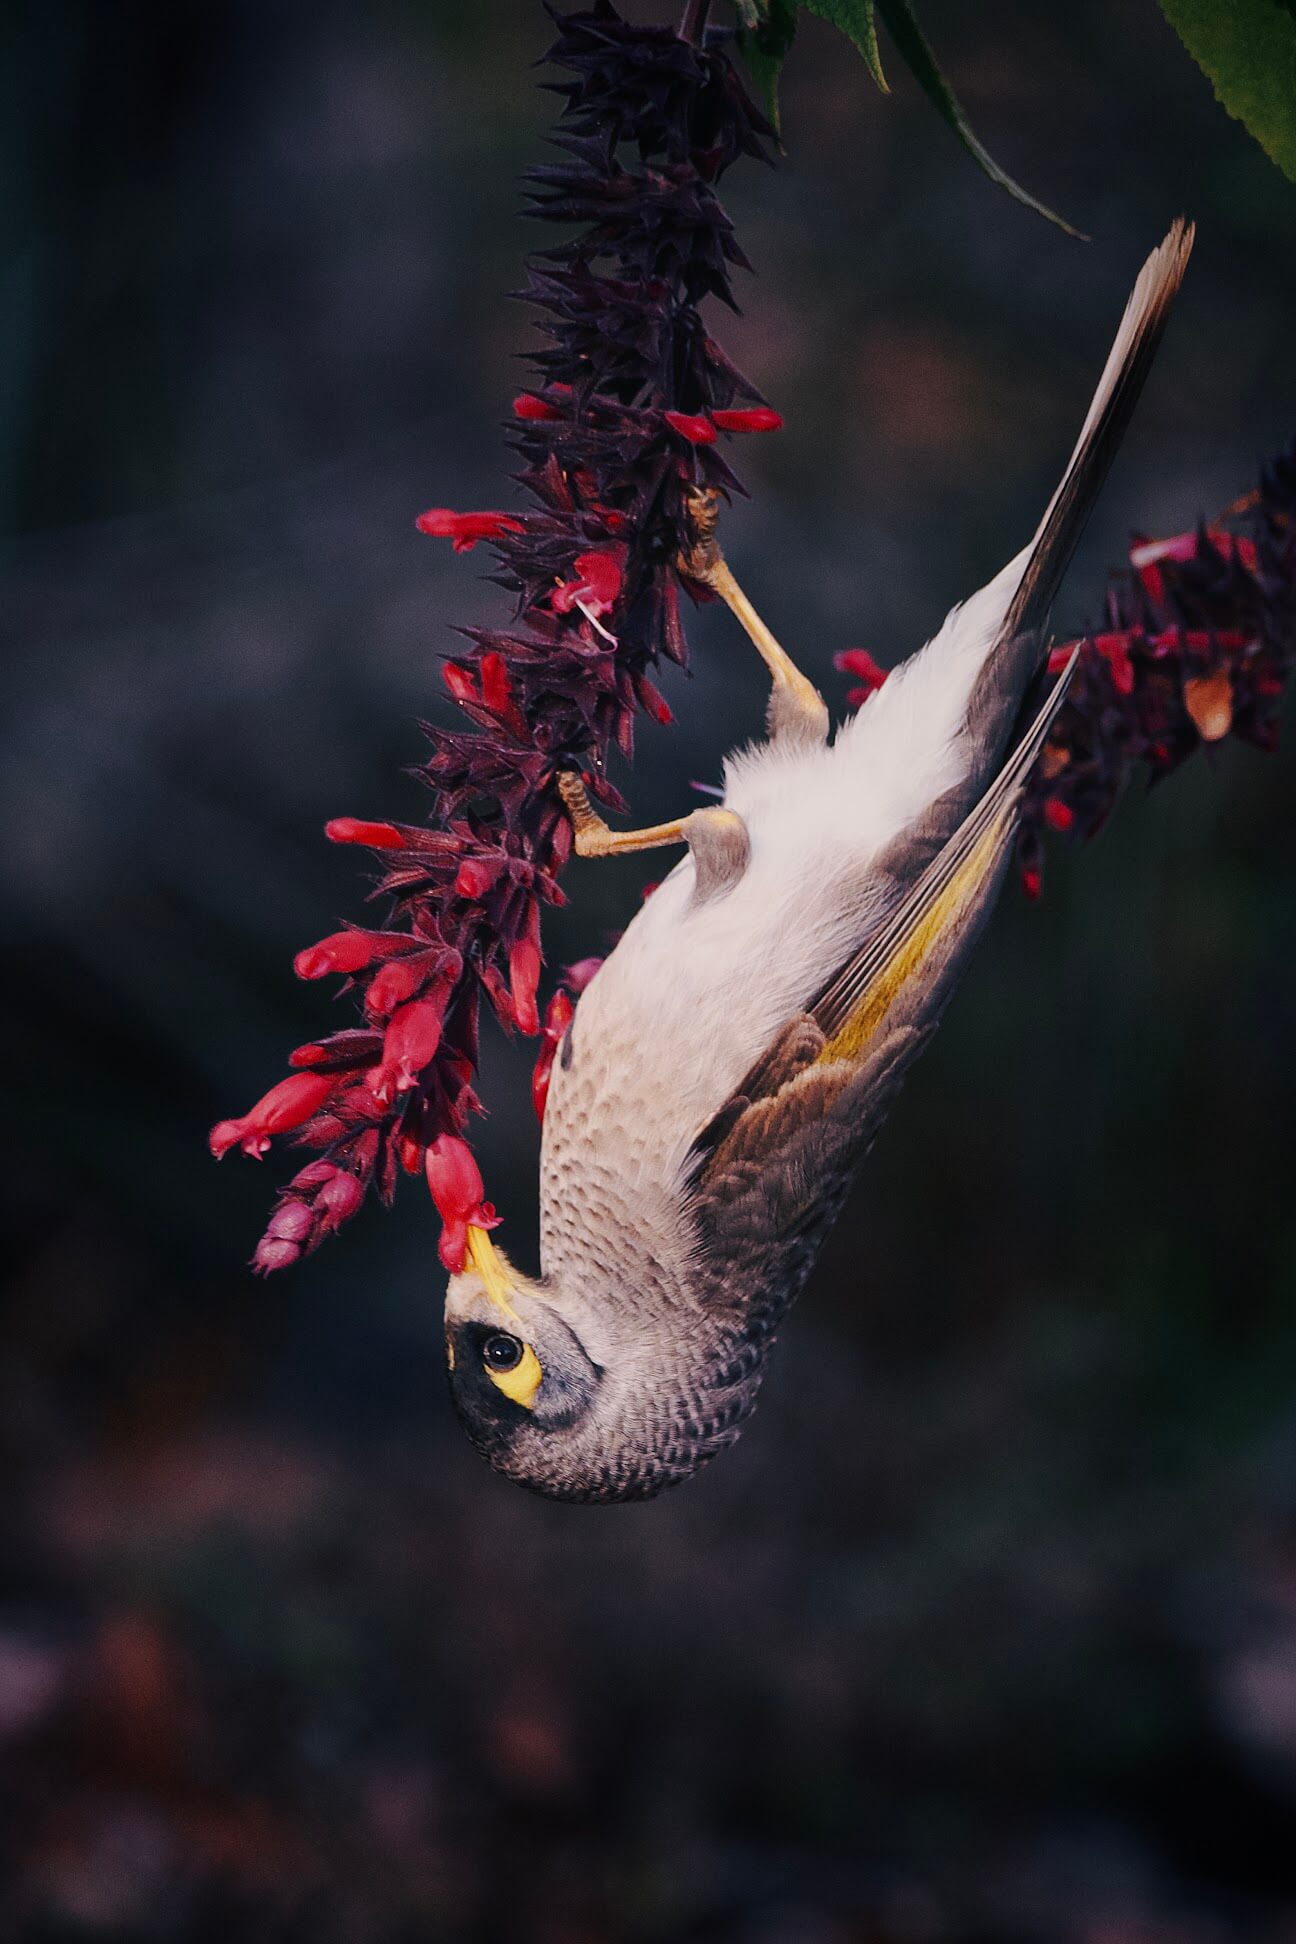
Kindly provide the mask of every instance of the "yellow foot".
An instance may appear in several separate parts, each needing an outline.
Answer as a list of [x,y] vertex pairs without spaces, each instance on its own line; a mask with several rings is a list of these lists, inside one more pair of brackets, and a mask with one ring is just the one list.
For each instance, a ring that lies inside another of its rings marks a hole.
[[693,855],[696,874],[694,902],[704,902],[732,886],[743,875],[750,858],[750,843],[745,821],[733,811],[715,806],[697,810],[680,819],[630,832],[614,832],[591,806],[583,780],[571,771],[559,774],[558,787],[572,824],[575,850],[582,857],[614,856],[679,843],[687,843]]
[[773,685],[767,722],[772,737],[791,732],[814,741],[826,741],[829,728],[829,714],[821,694],[797,667],[756,612],[731,573],[715,537],[720,497],[714,490],[693,489],[688,498],[688,510],[694,534],[693,545],[678,559],[681,570],[691,579],[709,587],[730,608],[769,669]]

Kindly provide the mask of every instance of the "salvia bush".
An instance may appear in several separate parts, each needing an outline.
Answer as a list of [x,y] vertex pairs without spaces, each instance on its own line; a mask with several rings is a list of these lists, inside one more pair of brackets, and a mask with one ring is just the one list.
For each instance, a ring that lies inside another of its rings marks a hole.
[[[629,25],[601,0],[592,9],[561,16],[549,58],[563,104],[554,141],[562,159],[527,175],[532,215],[563,227],[564,238],[532,255],[521,296],[541,317],[530,385],[514,400],[510,435],[528,504],[522,510],[427,510],[416,524],[464,553],[488,544],[513,610],[506,626],[463,630],[466,645],[443,670],[466,727],[425,726],[431,813],[425,826],[339,817],[325,827],[330,841],[365,847],[378,862],[383,922],[336,931],[298,954],[294,968],[305,981],[339,975],[356,1000],[361,1023],[296,1048],[289,1073],[242,1117],[217,1124],[210,1146],[261,1157],[281,1134],[311,1155],[282,1192],[253,1258],[262,1273],[289,1267],[357,1213],[371,1189],[389,1203],[401,1172],[424,1175],[443,1221],[441,1256],[448,1269],[462,1268],[469,1224],[496,1223],[463,1131],[479,1104],[474,1090],[482,1000],[506,1029],[542,1035],[533,1093],[541,1115],[553,1056],[593,960],[571,970],[540,1021],[541,906],[563,901],[558,881],[572,838],[555,780],[565,768],[582,771],[595,798],[615,811],[626,808],[607,773],[612,752],[631,758],[636,713],[671,719],[651,674],[661,659],[687,662],[679,593],[708,598],[683,572],[689,489],[743,490],[725,455],[730,438],[778,429],[782,421],[712,338],[699,309],[706,297],[732,307],[731,273],[747,266],[715,187],[738,157],[768,160],[773,130],[747,96],[721,44],[696,45],[670,29]],[[1255,500],[1250,538],[1215,528],[1134,549],[1132,573],[1111,592],[1109,631],[1085,642],[1076,681],[1030,791],[1022,838],[1023,877],[1037,891],[1042,829],[1091,834],[1105,819],[1131,765],[1142,760],[1158,775],[1230,731],[1269,747],[1292,650],[1294,451],[1269,472]],[[884,677],[862,650],[838,658],[861,683],[848,699],[861,702]]]

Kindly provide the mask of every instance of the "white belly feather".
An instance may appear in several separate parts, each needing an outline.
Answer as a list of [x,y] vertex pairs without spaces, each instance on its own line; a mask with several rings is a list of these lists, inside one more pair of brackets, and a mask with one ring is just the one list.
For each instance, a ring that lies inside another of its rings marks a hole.
[[829,747],[777,740],[732,754],[725,766],[725,805],[744,818],[752,847],[749,866],[733,889],[699,906],[693,905],[694,864],[687,854],[644,904],[580,1000],[574,1023],[572,1065],[555,1064],[546,1112],[541,1167],[541,1269],[564,1284],[606,1289],[611,1273],[629,1301],[646,1274],[662,1293],[677,1293],[691,1243],[680,1197],[681,1169],[696,1137],[789,1017],[802,1008],[877,922],[884,890],[871,868],[890,843],[962,775],[967,756],[960,743],[969,694],[1021,575],[1026,552],[949,618],[929,646],[900,667]]

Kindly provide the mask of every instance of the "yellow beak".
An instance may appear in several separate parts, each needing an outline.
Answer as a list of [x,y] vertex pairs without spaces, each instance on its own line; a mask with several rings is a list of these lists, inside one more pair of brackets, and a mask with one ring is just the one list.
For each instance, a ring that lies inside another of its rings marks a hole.
[[480,1278],[489,1300],[515,1324],[520,1324],[521,1320],[509,1300],[510,1280],[506,1264],[493,1246],[488,1230],[469,1224],[467,1232],[467,1260]]

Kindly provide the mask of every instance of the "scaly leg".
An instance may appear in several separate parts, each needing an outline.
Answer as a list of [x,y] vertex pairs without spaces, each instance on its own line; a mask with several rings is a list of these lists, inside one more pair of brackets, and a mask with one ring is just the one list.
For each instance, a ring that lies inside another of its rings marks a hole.
[[731,609],[769,669],[773,685],[768,714],[770,737],[791,733],[813,741],[826,741],[830,716],[821,694],[793,662],[757,613],[733,577],[715,537],[720,498],[714,490],[694,489],[689,496],[688,509],[695,535],[692,547],[680,557],[679,567],[690,578],[710,588]]
[[591,806],[584,783],[575,772],[563,772],[556,781],[572,824],[575,850],[582,857],[613,856],[678,843],[687,843],[693,854],[696,872],[695,900],[701,902],[732,886],[743,875],[750,857],[750,844],[746,824],[735,812],[713,806],[697,810],[680,819],[630,832],[614,832]]

